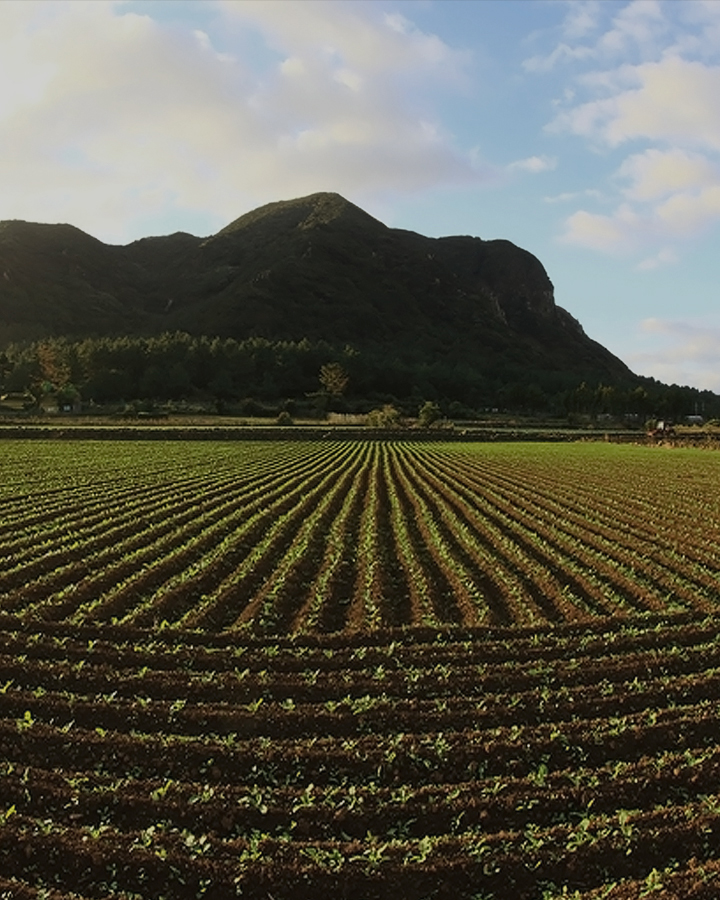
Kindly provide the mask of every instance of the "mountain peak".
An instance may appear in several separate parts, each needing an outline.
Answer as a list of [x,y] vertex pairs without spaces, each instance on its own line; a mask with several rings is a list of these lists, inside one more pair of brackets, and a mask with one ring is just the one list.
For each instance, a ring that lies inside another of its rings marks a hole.
[[290,200],[273,202],[262,206],[241,216],[219,231],[216,237],[239,233],[250,227],[266,224],[274,229],[282,230],[296,228],[307,229],[347,220],[361,222],[366,225],[371,224],[385,228],[385,226],[366,212],[337,193],[331,192],[319,192],[307,196]]
[[0,220],[0,239],[4,242],[15,241],[39,246],[45,244],[52,247],[64,245],[68,247],[95,245],[99,246],[102,242],[73,225],[65,223],[55,224],[30,222],[23,220]]

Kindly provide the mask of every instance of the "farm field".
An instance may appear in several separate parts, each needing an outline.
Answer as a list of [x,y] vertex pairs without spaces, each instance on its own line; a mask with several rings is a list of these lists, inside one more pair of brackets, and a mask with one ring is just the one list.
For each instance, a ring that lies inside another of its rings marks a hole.
[[543,900],[647,897],[714,898],[720,895],[720,495],[718,454],[609,444],[518,445],[356,442],[4,441],[0,468],[0,898],[117,898],[125,900],[336,897],[357,900],[392,897]]

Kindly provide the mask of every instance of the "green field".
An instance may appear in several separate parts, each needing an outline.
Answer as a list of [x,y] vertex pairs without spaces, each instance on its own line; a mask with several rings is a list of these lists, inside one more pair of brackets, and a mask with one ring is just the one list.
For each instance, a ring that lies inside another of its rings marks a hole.
[[720,512],[720,455],[600,443],[511,445],[356,442],[7,442],[2,444],[0,610],[23,619],[223,631],[228,629],[259,634],[360,631],[411,626],[533,625],[685,611],[713,614],[718,608]]
[[232,898],[441,898],[521,900],[720,896],[720,618],[720,453],[608,444],[482,444],[361,441],[282,442],[5,440],[0,451],[0,897],[39,900]]

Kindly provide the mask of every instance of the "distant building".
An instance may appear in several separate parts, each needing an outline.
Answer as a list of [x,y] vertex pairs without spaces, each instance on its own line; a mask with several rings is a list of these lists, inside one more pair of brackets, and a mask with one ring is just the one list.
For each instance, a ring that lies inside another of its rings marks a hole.
[[35,398],[28,392],[9,392],[0,396],[0,409],[19,411],[28,409],[35,405]]
[[38,405],[41,411],[48,414],[71,413],[80,413],[82,410],[82,402],[80,393],[75,387],[66,387],[59,390],[51,390],[43,393],[39,401]]

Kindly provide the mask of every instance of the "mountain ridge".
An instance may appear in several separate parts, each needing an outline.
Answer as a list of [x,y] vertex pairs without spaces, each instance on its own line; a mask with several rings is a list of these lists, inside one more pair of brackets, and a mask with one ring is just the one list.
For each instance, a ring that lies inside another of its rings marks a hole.
[[587,336],[577,319],[555,303],[553,284],[539,259],[509,241],[460,235],[432,238],[407,230],[390,228],[338,194],[325,192],[265,205],[245,213],[214,234],[203,238],[184,233],[142,238],[125,245],[108,245],[72,226],[9,221],[0,223],[0,347],[16,341],[61,337],[79,340],[90,337],[147,336],[176,332],[242,340],[261,338],[273,341],[322,341],[335,348],[351,346],[379,364],[391,359],[414,368],[464,368],[475,377],[531,381],[541,378],[632,384],[638,379],[621,360]]

